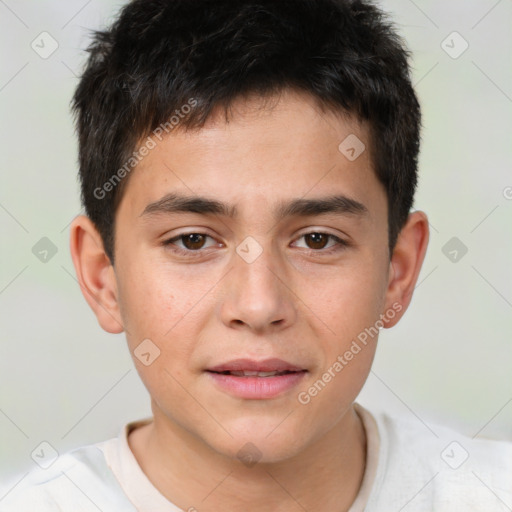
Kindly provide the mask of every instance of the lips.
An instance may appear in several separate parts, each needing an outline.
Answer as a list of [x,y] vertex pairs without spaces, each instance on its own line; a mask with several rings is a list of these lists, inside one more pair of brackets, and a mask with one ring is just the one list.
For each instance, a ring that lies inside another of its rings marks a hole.
[[233,371],[213,372],[218,373],[224,375],[230,375],[238,377],[263,377],[280,376],[285,375],[291,373],[295,373],[297,372],[287,371],[288,370],[280,372],[276,371],[261,372],[255,371]]
[[210,372],[241,377],[266,377],[291,373],[306,371],[305,369],[281,359],[275,358],[259,361],[247,359],[238,359],[232,360],[226,363],[220,364],[207,369]]
[[205,372],[218,389],[230,395],[240,399],[255,400],[272,399],[281,396],[297,387],[305,378],[308,370],[283,360],[274,358],[261,361],[246,359],[238,359],[208,368]]

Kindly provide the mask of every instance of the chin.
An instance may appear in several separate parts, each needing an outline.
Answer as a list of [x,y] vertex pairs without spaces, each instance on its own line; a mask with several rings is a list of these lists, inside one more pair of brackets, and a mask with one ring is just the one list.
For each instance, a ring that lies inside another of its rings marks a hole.
[[282,462],[295,456],[303,450],[308,443],[303,429],[298,425],[293,426],[282,420],[287,416],[285,415],[277,419],[273,418],[252,417],[237,420],[235,424],[227,422],[223,424],[233,437],[224,436],[225,443],[218,445],[219,438],[212,447],[221,454],[240,461],[250,468],[255,462],[272,464]]

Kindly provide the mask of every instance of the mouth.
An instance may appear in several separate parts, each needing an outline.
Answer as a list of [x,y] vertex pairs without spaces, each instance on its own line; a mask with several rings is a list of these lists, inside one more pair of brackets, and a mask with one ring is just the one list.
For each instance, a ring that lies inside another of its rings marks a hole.
[[267,399],[276,397],[294,388],[302,381],[308,370],[280,359],[268,359],[260,362],[246,359],[238,359],[205,370],[219,389],[235,397],[247,399]]
[[[264,372],[252,371],[225,371],[219,372],[208,370],[207,371],[221,375],[230,375],[238,377],[258,377],[265,378],[286,375],[294,373],[300,373],[297,371],[286,370],[284,371],[268,371]],[[305,372],[308,370],[300,370],[300,372]]]
[[276,358],[272,358],[259,361],[244,358],[242,359],[236,359],[208,368],[207,371],[218,373],[222,373],[241,374],[239,376],[243,376],[244,373],[253,375],[258,373],[263,374],[267,373],[271,374],[277,372],[279,373],[305,371],[303,367],[296,365],[282,359]]

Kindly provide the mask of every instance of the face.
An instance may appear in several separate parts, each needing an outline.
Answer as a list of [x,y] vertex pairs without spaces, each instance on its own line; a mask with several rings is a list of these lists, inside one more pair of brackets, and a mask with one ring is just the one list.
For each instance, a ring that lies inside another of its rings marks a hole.
[[[369,374],[378,335],[368,336],[365,345],[361,340],[391,306],[387,292],[390,265],[388,252],[386,192],[373,173],[368,149],[354,160],[338,149],[342,141],[354,135],[369,148],[367,128],[351,120],[320,111],[310,97],[288,92],[267,109],[256,99],[239,101],[228,124],[222,116],[212,118],[203,128],[188,132],[175,130],[147,154],[130,177],[116,215],[115,250],[115,275],[121,319],[133,355],[136,366],[152,398],[155,426],[183,431],[222,454],[233,456],[249,441],[261,451],[263,463],[291,457],[316,441],[344,417]],[[264,369],[291,372],[272,376],[246,376],[218,373],[227,367],[231,372]],[[252,360],[254,367],[247,363],[227,365],[235,359]],[[264,362],[269,359],[279,359],[281,366]],[[204,201],[186,202],[200,197]]]

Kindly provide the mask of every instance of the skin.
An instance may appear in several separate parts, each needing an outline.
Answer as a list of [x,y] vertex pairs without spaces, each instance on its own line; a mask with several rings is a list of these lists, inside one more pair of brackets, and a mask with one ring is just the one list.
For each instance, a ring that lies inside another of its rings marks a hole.
[[[283,511],[318,510],[324,512],[347,510],[357,495],[364,472],[366,445],[364,428],[352,405],[370,372],[378,336],[374,337],[306,406],[298,402],[297,394],[311,387],[363,331],[398,304],[402,310],[383,322],[386,329],[397,323],[409,305],[428,244],[428,219],[422,211],[412,212],[402,230],[390,261],[388,250],[386,192],[374,174],[368,149],[351,162],[337,148],[350,133],[369,145],[367,126],[352,119],[320,110],[312,97],[286,90],[271,106],[254,97],[237,100],[228,123],[222,115],[213,115],[202,129],[172,131],[132,172],[116,215],[115,266],[111,265],[94,225],[84,216],[77,217],[71,227],[71,252],[82,291],[104,330],[114,333],[125,331],[131,354],[148,337],[160,349],[160,355],[147,367],[134,357],[134,363],[150,394],[154,421],[130,433],[129,444],[141,467],[158,491],[183,510],[193,507],[201,511]],[[275,356],[309,370],[299,386],[277,397],[261,400],[236,398],[218,388],[204,369],[240,357],[260,360]],[[337,214],[289,217],[276,221],[272,214],[278,202],[301,198],[320,198],[340,193],[367,206],[367,215]],[[238,217],[231,218],[217,214],[165,213],[142,214],[146,207],[172,192],[205,196],[238,206]],[[248,264],[235,250],[248,235],[254,238],[263,250],[260,257]],[[237,457],[237,452],[249,441],[262,453],[258,463],[248,468]],[[351,244],[327,255],[326,251],[337,244],[336,239],[313,240],[305,234],[326,232]],[[204,233],[211,237],[192,244],[181,239],[168,246],[163,242],[184,233]],[[186,256],[174,253],[172,247],[190,251]]]

